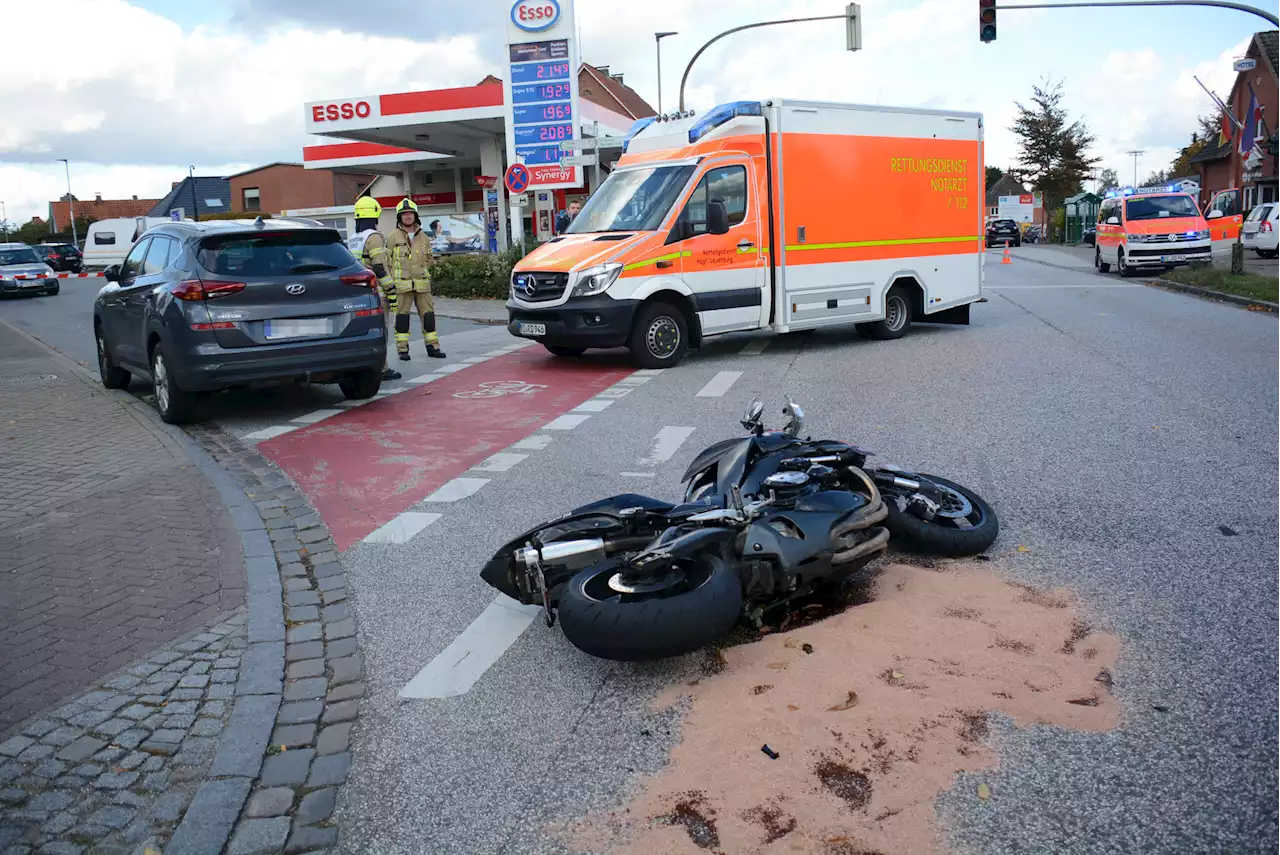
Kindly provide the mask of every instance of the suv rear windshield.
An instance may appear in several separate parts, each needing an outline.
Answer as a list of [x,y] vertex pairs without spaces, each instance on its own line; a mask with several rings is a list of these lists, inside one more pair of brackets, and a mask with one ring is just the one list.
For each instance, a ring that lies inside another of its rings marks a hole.
[[19,248],[17,249],[0,250],[0,266],[31,263],[38,264],[42,262],[32,248]]
[[1016,223],[1010,219],[999,219],[991,222],[990,227],[1003,227],[1016,226]]
[[244,276],[271,276],[319,272],[342,269],[356,262],[335,231],[317,229],[274,233],[230,234],[206,238],[199,244],[198,259],[201,267],[215,275]]
[[1126,204],[1126,218],[1131,221],[1176,217],[1197,217],[1200,213],[1191,197],[1186,195],[1170,195],[1127,199]]

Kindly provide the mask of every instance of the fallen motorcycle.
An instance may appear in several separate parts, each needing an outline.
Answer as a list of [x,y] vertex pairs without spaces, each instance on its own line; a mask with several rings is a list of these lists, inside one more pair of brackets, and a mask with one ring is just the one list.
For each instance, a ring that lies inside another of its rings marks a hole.
[[567,638],[582,651],[607,659],[630,661],[659,659],[692,652],[724,636],[741,618],[761,627],[769,616],[800,600],[833,590],[886,549],[891,538],[902,547],[936,555],[957,556],[981,553],[996,540],[999,524],[993,511],[978,494],[952,481],[887,465],[868,466],[870,452],[841,441],[800,439],[805,419],[802,408],[788,399],[783,411],[789,420],[781,431],[763,428],[763,403],[753,400],[741,422],[749,434],[714,444],[697,455],[681,478],[687,486],[683,503],[675,504],[636,494],[623,494],[585,505],[523,534],[503,546],[480,572],[484,581],[522,603],[541,606],[549,628],[558,619]]

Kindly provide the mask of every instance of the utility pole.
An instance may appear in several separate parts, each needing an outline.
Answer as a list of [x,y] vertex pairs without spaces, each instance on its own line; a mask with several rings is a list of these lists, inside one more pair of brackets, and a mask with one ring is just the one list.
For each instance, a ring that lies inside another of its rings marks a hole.
[[58,159],[65,164],[66,169],[68,202],[73,236],[73,245],[79,248],[78,241],[78,234],[75,220],[74,205],[74,198],[71,189],[71,184],[69,172],[69,161],[65,158]]
[[0,220],[3,224],[4,238],[4,242],[7,243],[8,241],[9,228],[7,218],[7,209],[4,201],[0,201]]
[[189,177],[192,201],[193,205],[192,208],[194,221],[199,221],[198,212],[198,203],[196,193],[194,174],[194,167],[192,164],[189,168]]
[[676,31],[655,32],[655,38],[657,57],[657,92],[658,114],[662,115],[662,86],[661,63],[661,40],[666,37],[678,34]]
[[1134,177],[1132,186],[1135,188],[1138,187],[1138,159],[1140,155],[1145,154],[1145,150],[1133,150],[1126,152],[1126,153],[1134,158],[1134,162],[1133,173]]

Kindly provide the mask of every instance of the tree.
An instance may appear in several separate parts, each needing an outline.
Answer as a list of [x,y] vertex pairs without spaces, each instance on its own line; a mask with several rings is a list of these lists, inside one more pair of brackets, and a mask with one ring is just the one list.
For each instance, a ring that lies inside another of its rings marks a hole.
[[1149,174],[1142,186],[1149,187],[1155,186],[1167,183],[1169,179],[1174,176],[1167,170],[1156,170]]
[[1098,191],[1100,194],[1109,189],[1115,188],[1119,186],[1119,181],[1117,171],[1109,167],[1101,170],[1097,175]]
[[1216,108],[1208,114],[1199,116],[1197,120],[1198,124],[1198,130],[1194,137],[1206,143],[1206,147],[1217,145],[1223,123],[1223,112]]
[[[1190,161],[1192,157],[1196,156],[1207,148],[1209,144],[1207,140],[1193,133],[1189,144],[1181,149],[1179,155],[1170,165],[1169,172],[1171,177],[1181,177],[1194,174],[1195,170]],[[1216,136],[1213,141],[1216,143]]]
[[1021,174],[1031,183],[1033,189],[1042,192],[1046,210],[1055,210],[1067,196],[1077,192],[1100,159],[1089,152],[1096,140],[1082,120],[1068,121],[1068,114],[1061,104],[1063,98],[1062,83],[1045,78],[1040,85],[1034,86],[1030,107],[1016,101],[1017,114],[1011,129],[1020,140],[1019,161]]
[[985,186],[989,188],[993,187],[1005,174],[1004,170],[998,167],[992,166],[985,166]]

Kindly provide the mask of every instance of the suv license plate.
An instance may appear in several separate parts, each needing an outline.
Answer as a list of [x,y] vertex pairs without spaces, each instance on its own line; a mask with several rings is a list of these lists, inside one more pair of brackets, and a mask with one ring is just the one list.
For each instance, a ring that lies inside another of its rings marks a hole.
[[318,337],[332,335],[331,320],[323,319],[267,320],[264,325],[264,336],[268,339],[311,337]]
[[520,323],[518,327],[520,335],[537,336],[546,336],[546,325],[539,323]]

